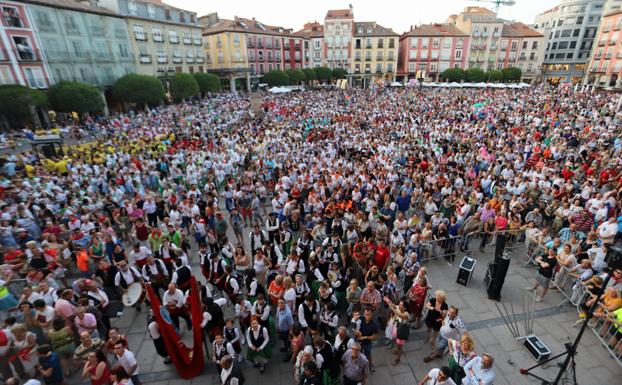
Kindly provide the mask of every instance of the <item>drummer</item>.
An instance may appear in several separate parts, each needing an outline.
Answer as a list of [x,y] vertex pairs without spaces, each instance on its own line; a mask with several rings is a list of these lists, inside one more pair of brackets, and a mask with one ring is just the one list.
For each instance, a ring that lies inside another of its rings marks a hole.
[[179,317],[183,318],[187,325],[188,331],[192,330],[192,322],[189,314],[186,309],[183,291],[178,289],[176,283],[169,283],[168,288],[164,293],[163,298],[163,303],[167,308],[171,317],[171,319],[177,330],[180,330]]
[[161,259],[156,259],[154,256],[150,255],[146,259],[146,263],[142,267],[142,275],[145,282],[149,282],[154,290],[154,291],[161,301],[160,289],[166,290],[169,279],[168,271],[164,263]]
[[[129,266],[127,260],[121,260],[116,264],[119,270],[115,276],[115,285],[120,288],[126,293],[129,287],[134,283],[138,283],[143,284],[143,280],[142,276],[138,270],[134,267]],[[141,310],[141,306],[142,300],[139,300],[134,306],[138,312]]]

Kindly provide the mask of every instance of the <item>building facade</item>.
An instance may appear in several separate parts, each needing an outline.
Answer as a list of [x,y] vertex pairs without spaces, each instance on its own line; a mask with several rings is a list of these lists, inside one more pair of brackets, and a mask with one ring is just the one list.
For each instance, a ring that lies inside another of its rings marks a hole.
[[544,34],[547,40],[542,67],[542,74],[543,80],[552,84],[557,84],[561,82],[577,83],[582,82],[589,59],[605,2],[604,0],[562,0],[559,5],[536,16],[534,28],[539,32]]
[[294,69],[301,69],[309,67],[309,40],[304,37],[292,33],[292,30],[286,30],[282,37],[283,45],[283,67],[285,70]]
[[324,25],[324,47],[325,65],[331,69],[340,68],[347,70],[350,68],[351,60],[351,47],[353,32],[353,26],[354,20],[353,9],[351,6],[347,9],[335,10],[329,10],[325,16]]
[[585,78],[585,84],[593,85],[597,87],[610,87],[618,89],[622,88],[622,10],[618,9],[608,13],[602,17],[599,30],[595,40],[596,43],[593,48]]
[[391,82],[395,80],[395,73],[397,68],[399,35],[389,28],[386,28],[373,22],[355,22],[351,56],[351,62],[349,70],[350,75],[349,79],[351,85],[366,87],[378,81],[386,81]]
[[470,39],[469,49],[467,53],[468,63],[468,68],[478,68],[485,71],[494,68],[497,61],[497,53],[499,49],[504,21],[497,17],[496,13],[486,8],[480,7],[466,7],[464,11],[457,15],[453,15],[446,21],[453,24],[463,32],[469,35]]
[[99,3],[101,7],[124,16],[127,21],[127,27],[129,35],[137,73],[155,76],[167,76],[177,72],[204,72],[206,67],[202,38],[202,30],[198,22],[196,13],[173,7],[158,0],[100,0]]
[[85,82],[103,89],[113,84],[119,77],[136,71],[125,19],[111,11],[90,5],[89,2],[79,2],[68,0],[26,0],[27,6],[40,47],[42,54],[47,66],[52,84],[65,80]]
[[32,21],[24,3],[19,3],[11,1],[0,1],[0,11],[2,15],[0,22],[0,84],[17,84],[30,87],[43,89],[48,88],[51,83],[38,40],[35,34]]
[[533,83],[540,80],[539,75],[544,53],[545,45],[544,35],[536,31],[530,27],[519,22],[507,23],[503,25],[501,39],[496,56],[497,60],[495,64],[497,70],[512,67],[517,68],[521,70],[523,82]]
[[305,61],[306,68],[310,68],[321,67],[324,62],[324,37],[323,26],[317,22],[306,23],[302,30],[296,32],[295,35],[303,38],[305,42],[306,47],[304,51],[306,62]]
[[440,80],[440,74],[448,68],[467,68],[467,55],[469,48],[469,35],[463,32],[451,24],[430,24],[418,26],[399,37],[399,51],[397,69],[398,80],[415,79],[418,71],[428,79]]

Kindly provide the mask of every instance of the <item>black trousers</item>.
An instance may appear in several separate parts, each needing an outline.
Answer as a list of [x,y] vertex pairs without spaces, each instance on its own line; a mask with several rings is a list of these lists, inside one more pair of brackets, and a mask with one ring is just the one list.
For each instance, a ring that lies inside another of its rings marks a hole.
[[343,376],[343,385],[356,385],[361,381],[352,380],[348,378],[345,376]]
[[181,313],[175,314],[170,314],[172,322],[179,331],[180,327],[180,321],[179,323],[180,317],[184,319],[187,325],[188,329],[192,329],[192,322],[189,314],[185,312]]

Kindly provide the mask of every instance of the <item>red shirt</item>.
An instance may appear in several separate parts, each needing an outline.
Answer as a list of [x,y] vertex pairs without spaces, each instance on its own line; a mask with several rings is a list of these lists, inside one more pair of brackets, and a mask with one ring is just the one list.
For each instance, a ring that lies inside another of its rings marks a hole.
[[374,258],[374,264],[379,267],[380,270],[383,270],[390,258],[390,251],[388,247],[384,246],[376,246],[376,250],[373,260]]

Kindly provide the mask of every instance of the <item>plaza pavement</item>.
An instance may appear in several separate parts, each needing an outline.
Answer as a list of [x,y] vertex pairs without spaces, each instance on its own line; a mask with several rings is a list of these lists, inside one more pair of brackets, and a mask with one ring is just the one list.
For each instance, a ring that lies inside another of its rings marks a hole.
[[[483,254],[475,251],[473,256],[477,261],[472,279],[467,287],[456,283],[460,256],[451,267],[443,258],[427,262],[431,286],[435,289],[440,288],[448,293],[448,304],[456,306],[460,309],[460,314],[476,343],[476,353],[488,352],[494,356],[497,376],[495,385],[541,384],[539,380],[519,374],[519,369],[530,367],[536,363],[523,346],[512,337],[495,306],[496,302],[488,299],[484,287],[484,277],[487,265],[493,256],[494,247],[488,247]],[[147,311],[143,305],[143,311],[139,313],[129,307],[120,318],[113,320],[113,324],[128,336],[130,349],[137,355],[142,382],[151,385],[173,385],[182,384],[221,385],[213,363],[206,363],[203,375],[190,380],[180,379],[172,365],[165,365],[162,358],[157,355],[146,328]],[[446,365],[447,356],[427,364],[422,360],[431,350],[426,342],[426,332],[424,327],[411,333],[402,361],[398,366],[391,366],[393,356],[381,340],[372,350],[376,371],[370,377],[367,385],[412,385],[420,381],[431,368]],[[567,304],[558,306],[564,297],[554,291],[550,291],[543,301],[535,304],[533,333],[540,337],[554,355],[564,351],[564,342],[573,341],[579,329],[572,326],[577,319],[576,308]],[[597,340],[592,331],[587,329],[578,349],[577,362],[577,383],[586,385],[617,384],[622,376],[622,369]],[[523,268],[522,245],[511,252],[511,263],[502,292],[502,303],[509,307],[513,302],[515,313],[522,313],[525,288],[533,283],[534,267]],[[243,366],[247,384],[257,385],[294,384],[292,364],[280,362],[283,356],[276,348],[264,374],[255,369],[246,361]],[[536,373],[550,380],[555,379],[558,369],[553,362],[544,369],[538,368]],[[203,280],[195,256],[191,261],[195,275]],[[184,339],[190,346],[191,333],[186,332],[185,322],[181,322]],[[72,385],[86,383],[75,375],[68,383]],[[233,307],[228,306],[225,313],[231,316]],[[471,245],[471,249],[477,246],[475,239]],[[524,323],[518,322],[522,333]],[[236,239],[231,232],[230,239]]]

